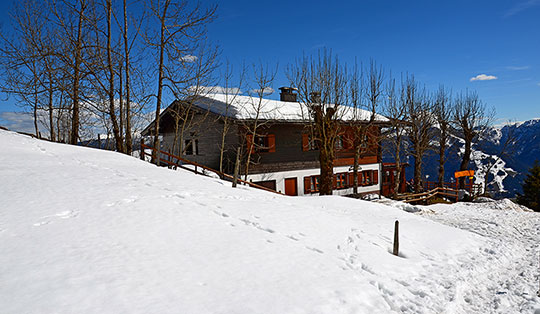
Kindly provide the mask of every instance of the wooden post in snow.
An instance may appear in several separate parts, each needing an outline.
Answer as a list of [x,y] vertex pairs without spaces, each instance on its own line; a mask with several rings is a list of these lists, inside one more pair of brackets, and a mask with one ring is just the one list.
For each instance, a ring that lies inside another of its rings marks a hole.
[[144,139],[141,138],[140,154],[140,159],[144,161],[145,159],[145,155],[144,146],[143,148],[144,144]]
[[393,250],[393,254],[397,256],[399,255],[399,221],[396,220],[395,222],[394,235],[394,241]]

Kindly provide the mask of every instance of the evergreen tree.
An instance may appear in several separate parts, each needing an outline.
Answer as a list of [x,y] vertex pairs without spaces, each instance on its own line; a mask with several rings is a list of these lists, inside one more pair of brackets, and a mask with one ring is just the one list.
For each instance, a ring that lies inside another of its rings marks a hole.
[[525,179],[522,185],[523,190],[523,194],[518,194],[517,201],[520,204],[528,207],[536,211],[540,211],[540,164],[537,160],[533,167],[529,169],[529,173]]

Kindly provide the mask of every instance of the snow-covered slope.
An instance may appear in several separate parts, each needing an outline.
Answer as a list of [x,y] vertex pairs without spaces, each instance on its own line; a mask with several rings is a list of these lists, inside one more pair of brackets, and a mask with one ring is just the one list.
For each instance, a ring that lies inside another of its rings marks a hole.
[[[535,296],[537,259],[533,259],[538,241],[539,216],[530,212],[508,212],[510,216],[489,216],[460,225],[458,219],[463,210],[452,213],[452,206],[423,208],[420,214],[411,214],[392,206],[334,196],[313,198],[287,197],[243,187],[232,189],[228,183],[184,172],[159,168],[131,157],[110,152],[46,142],[0,130],[0,178],[0,308],[2,313],[467,313],[532,313],[540,304]],[[391,255],[393,225],[397,218],[400,222],[401,258]],[[513,232],[514,226],[528,240],[518,239]],[[492,228],[503,231],[497,233],[483,232]]]

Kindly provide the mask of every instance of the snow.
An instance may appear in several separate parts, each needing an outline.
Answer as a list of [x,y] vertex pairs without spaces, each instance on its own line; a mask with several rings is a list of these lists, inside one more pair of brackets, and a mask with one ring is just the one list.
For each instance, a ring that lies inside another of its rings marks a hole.
[[[491,155],[479,150],[475,145],[471,149],[471,160],[474,164],[476,169],[474,177],[474,184],[481,184],[482,188],[487,189],[484,185],[485,181],[485,175],[492,176],[492,177],[488,182],[487,190],[497,192],[505,192],[504,180],[509,176],[513,176],[516,172],[512,168],[508,167],[503,159],[496,155]],[[463,145],[459,147],[459,154],[463,155],[465,150],[464,146],[464,140],[454,136],[455,139]]]
[[[274,120],[296,122],[306,121],[310,119],[309,113],[306,106],[298,102],[290,102],[268,99],[263,99],[258,97],[239,95],[231,95],[215,93],[197,97],[199,98],[194,102],[200,107],[206,109],[218,114],[231,116],[237,119],[254,119],[258,116],[259,119],[266,120]],[[366,110],[345,106],[339,106],[336,116],[345,121],[356,120],[370,120],[371,112]],[[374,121],[384,122],[389,120],[385,117],[376,113]]]
[[515,173],[513,169],[506,166],[506,162],[501,158],[496,155],[490,155],[473,148],[471,154],[471,159],[474,163],[477,170],[475,173],[475,183],[484,185],[486,175],[493,175],[492,179],[488,181],[488,190],[494,190],[498,192],[503,192],[505,189],[503,182],[508,175]]
[[[532,313],[540,310],[540,301],[536,294],[538,287],[538,248],[540,220],[538,213],[506,209],[510,203],[494,210],[489,203],[421,206],[415,214],[406,212],[391,202],[385,204],[336,196],[320,197],[288,197],[245,187],[231,188],[229,183],[179,170],[160,168],[132,157],[111,152],[47,142],[0,130],[0,142],[4,150],[0,157],[0,293],[1,313],[14,313]],[[400,221],[400,257],[391,254],[394,220]]]

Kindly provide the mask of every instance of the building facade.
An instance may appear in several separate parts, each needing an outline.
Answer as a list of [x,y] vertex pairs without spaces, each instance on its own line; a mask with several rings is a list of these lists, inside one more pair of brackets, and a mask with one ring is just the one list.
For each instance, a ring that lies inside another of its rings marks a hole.
[[[160,118],[161,149],[209,167],[229,174],[233,173],[239,147],[242,153],[240,159],[243,163],[240,172],[242,178],[288,195],[318,195],[319,175],[319,152],[310,137],[310,120],[306,110],[296,99],[291,89],[282,88],[281,100],[263,99],[240,95],[232,96],[217,94],[200,96],[190,101],[176,101],[163,111]],[[347,195],[353,193],[353,178],[354,148],[351,143],[354,130],[351,123],[367,123],[367,118],[371,113],[346,107],[340,115],[343,123],[342,130],[335,146],[334,175],[334,195]],[[381,151],[379,143],[381,127],[385,125],[386,118],[377,114],[368,131],[366,140],[359,159],[358,186],[358,194],[379,194],[381,190],[382,174]],[[153,128],[153,122],[143,131],[143,135],[150,135]],[[248,154],[250,159],[249,167],[246,166]]]

